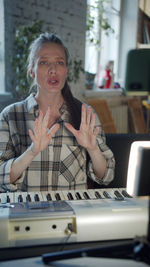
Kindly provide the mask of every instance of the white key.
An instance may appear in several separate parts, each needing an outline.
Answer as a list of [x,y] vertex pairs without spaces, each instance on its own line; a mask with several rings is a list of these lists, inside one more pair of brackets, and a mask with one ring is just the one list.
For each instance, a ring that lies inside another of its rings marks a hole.
[[7,203],[7,198],[6,193],[1,193],[0,196],[0,203]]
[[41,191],[42,201],[48,201],[47,198],[47,194],[51,192],[45,191]]
[[89,194],[91,199],[97,199],[95,195],[95,190],[94,189],[90,189],[86,191],[89,193],[87,194]]
[[15,192],[14,195],[14,199],[15,203],[19,203],[19,197],[21,194],[22,198],[24,204],[26,201],[27,192]]

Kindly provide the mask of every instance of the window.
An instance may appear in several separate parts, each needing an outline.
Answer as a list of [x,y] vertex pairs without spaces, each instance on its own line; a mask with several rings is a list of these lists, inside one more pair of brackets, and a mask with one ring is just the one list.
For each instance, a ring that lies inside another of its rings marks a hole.
[[[95,18],[95,22],[94,26],[93,31],[95,35],[94,38],[99,38],[100,43],[99,46],[94,45],[94,44],[89,41],[89,36],[87,36],[85,54],[85,70],[88,72],[97,74],[96,75],[95,82],[98,88],[102,85],[104,75],[104,71],[107,64],[109,62],[113,63],[114,82],[115,81],[117,81],[118,65],[118,56],[119,44],[120,22],[120,12],[121,0],[106,0],[104,4],[104,15],[108,22],[111,27],[111,31],[107,31],[107,35],[105,30],[99,27],[98,18],[98,9],[96,8],[91,8],[90,13],[91,11],[91,16]],[[91,6],[96,7],[98,2],[97,0],[88,0],[87,4]],[[99,0],[99,4],[101,4],[102,0]]]

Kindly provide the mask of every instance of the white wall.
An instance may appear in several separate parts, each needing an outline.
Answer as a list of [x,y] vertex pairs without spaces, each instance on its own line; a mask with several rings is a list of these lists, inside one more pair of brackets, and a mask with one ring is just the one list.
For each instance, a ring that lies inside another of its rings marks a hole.
[[[66,44],[70,52],[72,58],[81,59],[84,67],[85,53],[85,40],[86,18],[86,0],[43,0],[45,1],[37,0],[0,0],[0,1],[4,3],[4,24],[5,34],[4,38],[5,42],[5,67],[6,81],[4,90],[2,89],[1,91],[11,91],[12,85],[12,71],[11,64],[10,60],[13,53],[14,37],[15,31],[18,24],[22,24],[26,25],[38,20],[42,20],[45,22],[44,27],[44,31],[53,31],[60,35]],[[83,93],[85,87],[85,83],[83,74],[78,86],[73,84],[71,86],[73,92],[75,96],[79,98]]]

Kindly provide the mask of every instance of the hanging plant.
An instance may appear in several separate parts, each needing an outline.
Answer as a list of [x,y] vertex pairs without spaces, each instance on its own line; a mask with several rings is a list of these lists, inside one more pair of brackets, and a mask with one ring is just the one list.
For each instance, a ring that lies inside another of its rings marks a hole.
[[26,64],[28,56],[28,50],[31,43],[34,39],[38,37],[38,36],[42,31],[43,22],[41,21],[37,21],[39,22],[36,22],[31,25],[19,25],[17,29],[15,35],[14,51],[14,55],[12,59],[12,65],[15,76],[15,81],[12,83],[15,83],[15,86],[12,92],[14,98],[19,99],[24,99],[29,93],[29,88],[30,86],[27,78],[26,69]]
[[82,60],[78,59],[80,60],[73,59],[75,60],[70,60],[68,66],[69,64],[68,68],[69,66],[68,82],[72,82],[77,83],[77,82],[80,78],[80,74],[82,73],[86,73],[85,72],[83,68],[83,64]]
[[109,35],[110,33],[114,33],[114,29],[111,26],[109,22],[109,20],[106,14],[107,14],[107,4],[110,3],[110,0],[96,0],[93,5],[89,4],[87,4],[87,20],[86,24],[87,28],[86,30],[87,36],[88,41],[93,44],[97,47],[101,46],[100,45],[100,34],[99,29],[105,30],[104,31],[106,35]]

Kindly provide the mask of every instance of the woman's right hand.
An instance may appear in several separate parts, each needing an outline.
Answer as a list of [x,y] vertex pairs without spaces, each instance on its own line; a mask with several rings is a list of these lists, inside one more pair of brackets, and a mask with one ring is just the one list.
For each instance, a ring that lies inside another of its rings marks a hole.
[[50,109],[49,107],[44,117],[43,113],[40,110],[39,117],[36,119],[33,131],[29,129],[29,135],[32,141],[31,148],[32,151],[34,155],[35,156],[46,148],[50,142],[51,139],[54,134],[56,133],[60,126],[58,125],[60,124],[54,124],[49,130],[48,126],[50,119]]

